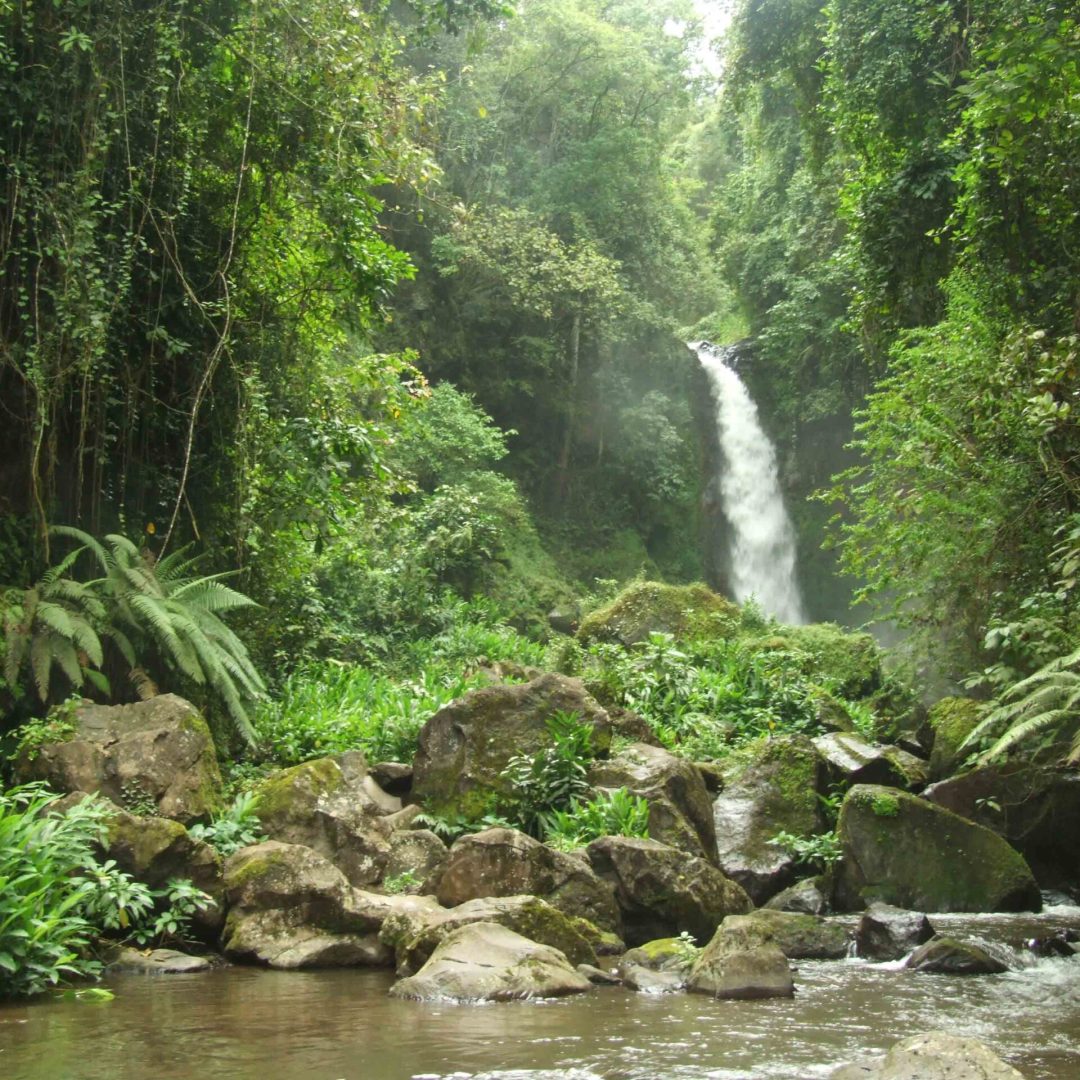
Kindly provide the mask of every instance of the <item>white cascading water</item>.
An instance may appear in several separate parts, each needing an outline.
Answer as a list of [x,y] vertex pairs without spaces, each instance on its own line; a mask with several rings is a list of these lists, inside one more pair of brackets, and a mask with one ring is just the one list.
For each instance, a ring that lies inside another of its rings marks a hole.
[[719,484],[723,512],[730,526],[730,583],[738,602],[754,597],[765,613],[786,624],[802,624],[805,618],[795,572],[796,556],[794,531],[781,497],[775,450],[760,424],[757,408],[734,368],[728,362],[734,350],[700,342],[691,344],[707,374],[714,400],[718,439],[725,465]]

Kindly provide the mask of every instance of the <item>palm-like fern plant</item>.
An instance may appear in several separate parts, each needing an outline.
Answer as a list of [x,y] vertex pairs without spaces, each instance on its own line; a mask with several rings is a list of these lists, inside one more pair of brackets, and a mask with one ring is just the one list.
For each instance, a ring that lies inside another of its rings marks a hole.
[[102,644],[97,629],[105,619],[105,606],[91,587],[65,576],[84,549],[80,548],[69,554],[29,589],[6,589],[0,598],[5,646],[4,678],[14,686],[27,659],[34,685],[43,703],[48,699],[55,666],[59,668],[73,688],[81,688],[87,680],[104,693],[109,693],[108,682],[100,670],[103,660]]
[[1080,648],[1051,661],[1031,675],[1010,687],[962,744],[962,748],[978,746],[988,736],[997,736],[996,741],[979,755],[980,760],[988,760],[1041,733],[1058,739],[1075,727],[1067,760],[1072,763],[1080,760]]
[[242,642],[220,617],[223,613],[255,604],[252,600],[222,583],[225,574],[195,575],[198,558],[189,558],[184,548],[158,561],[121,534],[108,534],[103,543],[79,529],[58,525],[53,532],[74,539],[95,557],[105,576],[84,585],[99,598],[104,610],[99,632],[113,641],[129,667],[133,683],[141,697],[157,692],[149,671],[149,653],[154,650],[163,666],[217,695],[239,732],[249,742],[256,741],[248,710],[265,693],[265,686]]

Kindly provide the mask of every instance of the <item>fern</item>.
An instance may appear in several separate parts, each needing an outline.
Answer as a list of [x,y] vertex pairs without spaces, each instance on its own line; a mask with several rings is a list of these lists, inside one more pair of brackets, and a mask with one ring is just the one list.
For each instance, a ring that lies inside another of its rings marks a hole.
[[[979,761],[988,761],[1043,732],[1056,742],[1080,722],[1080,660],[1080,649],[1054,659],[1031,675],[1010,687],[1000,698],[997,704],[973,730],[962,745],[961,749],[979,746],[989,738],[996,738],[991,746],[978,755]],[[1080,760],[1080,729],[1074,732],[1068,759],[1071,763]]]

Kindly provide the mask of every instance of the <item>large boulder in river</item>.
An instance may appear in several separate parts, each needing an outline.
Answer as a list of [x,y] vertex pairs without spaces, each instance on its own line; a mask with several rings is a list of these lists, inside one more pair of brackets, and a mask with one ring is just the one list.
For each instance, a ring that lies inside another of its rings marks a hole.
[[588,857],[597,874],[614,885],[616,899],[622,915],[623,935],[629,945],[639,945],[658,938],[676,936],[685,930],[700,941],[710,938],[725,916],[750,911],[754,905],[744,890],[708,862],[652,840],[610,836],[593,841],[587,848]]
[[241,849],[225,862],[225,886],[230,909],[222,938],[228,956],[284,969],[327,966],[390,966],[393,952],[379,940],[378,933],[389,915],[438,908],[432,898],[373,896],[352,888],[343,874],[318,853],[304,846],[271,841]]
[[791,969],[787,959],[776,943],[747,932],[744,927],[732,928],[724,921],[695,962],[687,981],[689,991],[726,999],[753,999],[794,996],[794,984]]
[[739,607],[701,584],[673,585],[654,582],[635,582],[625,589],[610,603],[588,614],[581,622],[577,635],[582,642],[608,641],[630,646],[647,639],[651,633],[665,633],[681,639],[699,636],[729,637],[738,625]]
[[1080,885],[1080,773],[1014,762],[981,767],[934,784],[923,793],[928,800],[1003,835],[1025,858],[1042,887],[1075,891]]
[[377,883],[383,876],[390,853],[391,825],[385,820],[393,805],[367,775],[362,756],[353,752],[338,759],[328,758],[313,760],[271,775],[257,790],[255,813],[267,837],[288,844],[303,845],[321,854],[340,870],[354,886]]
[[16,765],[19,781],[42,780],[59,792],[98,792],[118,805],[136,809],[139,804],[152,802],[157,814],[186,823],[213,814],[222,808],[222,783],[209,728],[196,708],[181,697],[166,693],[135,704],[108,706],[86,703],[73,710],[74,731],[67,740],[43,745],[32,753],[24,751]]
[[462,927],[478,923],[498,923],[534,941],[557,948],[574,963],[596,964],[596,953],[585,932],[589,928],[581,920],[571,919],[538,897],[522,896],[474,899],[451,909],[437,908],[399,912],[384,919],[379,938],[395,952],[397,973],[402,976],[413,974],[425,964],[437,947],[449,934]]
[[589,783],[594,788],[608,790],[624,788],[633,795],[646,799],[649,807],[648,833],[652,839],[711,861],[716,858],[716,837],[711,800],[700,771],[691,763],[662,748],[635,742],[608,760],[594,762],[589,773]]
[[918,948],[906,959],[905,968],[921,973],[963,975],[999,974],[1009,970],[1009,965],[981,944],[937,935]]
[[838,892],[848,906],[857,907],[874,900],[928,912],[1041,910],[1041,897],[1033,875],[1023,857],[997,834],[899,789],[860,784],[850,790],[841,808],[838,830],[844,853]]
[[934,931],[925,913],[906,910],[882,903],[872,903],[860,918],[855,935],[858,956],[871,961],[889,961],[899,959],[934,936]]
[[433,812],[477,818],[489,809],[493,800],[514,795],[506,767],[513,756],[533,754],[553,744],[547,721],[556,713],[574,713],[592,729],[592,747],[603,752],[610,742],[611,726],[608,715],[576,679],[547,673],[528,683],[484,687],[471,691],[441,709],[421,728],[418,752],[414,760],[412,798]]
[[832,1073],[829,1080],[1024,1080],[1023,1075],[1005,1062],[979,1041],[940,1032],[914,1035],[894,1045],[884,1057],[841,1067]]
[[828,920],[818,916],[777,911],[764,908],[741,915],[729,915],[722,924],[722,933],[728,942],[740,941],[747,949],[760,944],[775,944],[788,959],[840,959],[847,956],[850,938],[847,929],[836,920]]
[[528,895],[540,897],[568,916],[587,919],[603,930],[618,931],[620,919],[612,885],[600,879],[585,859],[555,850],[517,830],[498,828],[460,837],[452,847],[436,893],[440,903],[452,907],[477,898]]
[[497,923],[482,922],[460,927],[445,937],[421,969],[414,975],[398,982],[390,990],[391,996],[429,1001],[501,1001],[562,996],[588,991],[593,986],[585,976],[577,972],[563,953],[551,946],[537,943]]
[[761,741],[753,750],[753,756],[728,775],[724,790],[713,803],[719,865],[725,874],[740,884],[758,905],[794,881],[796,874],[796,858],[789,850],[771,842],[778,832],[785,831],[800,837],[819,833],[824,824],[818,792],[824,790],[824,765],[811,740],[803,736],[788,736]]

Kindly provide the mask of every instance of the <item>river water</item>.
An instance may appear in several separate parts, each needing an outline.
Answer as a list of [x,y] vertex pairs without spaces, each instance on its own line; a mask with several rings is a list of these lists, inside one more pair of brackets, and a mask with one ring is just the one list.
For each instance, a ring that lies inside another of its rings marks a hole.
[[[817,1080],[836,1067],[919,1031],[940,1030],[982,1038],[1032,1080],[1076,1080],[1080,1075],[1080,957],[1034,961],[1022,970],[982,977],[930,976],[861,961],[799,962],[794,1000],[726,1002],[684,994],[651,996],[608,987],[570,999],[478,1006],[421,1004],[388,998],[392,975],[383,971],[278,972],[232,967],[201,975],[116,977],[108,981],[116,1000],[99,1004],[56,1001],[0,1006],[0,1076],[6,1080],[182,1080],[212,1076],[232,1080],[747,1080]],[[1056,908],[1040,916],[932,917],[938,930],[1004,942],[1080,924],[1080,908]]]

